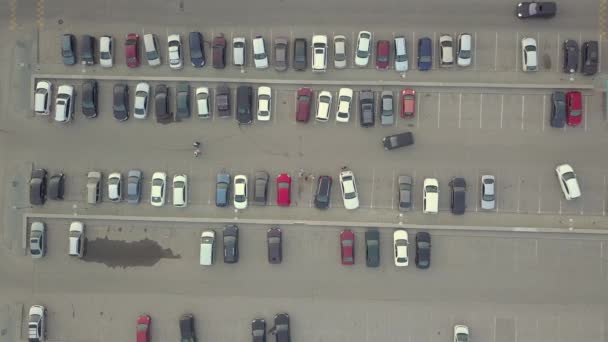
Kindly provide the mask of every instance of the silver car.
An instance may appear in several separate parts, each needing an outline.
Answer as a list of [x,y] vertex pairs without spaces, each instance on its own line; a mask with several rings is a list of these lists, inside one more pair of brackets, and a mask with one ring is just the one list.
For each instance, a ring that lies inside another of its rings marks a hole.
[[491,210],[495,209],[496,192],[495,181],[495,177],[491,175],[483,175],[481,178],[481,208],[484,210]]
[[411,176],[404,175],[398,177],[398,184],[399,206],[399,211],[407,211],[411,209],[412,205],[412,189],[413,191],[412,184],[413,184]]
[[46,249],[46,231],[44,223],[40,222],[32,222],[30,229],[30,253],[33,258],[41,258],[45,255]]
[[142,171],[138,170],[131,170],[128,172],[127,185],[127,200],[129,204],[137,204],[140,202],[142,181],[143,175]]
[[393,101],[394,103],[393,95],[391,91],[383,91],[381,95],[381,125],[393,125],[394,121],[394,112]]

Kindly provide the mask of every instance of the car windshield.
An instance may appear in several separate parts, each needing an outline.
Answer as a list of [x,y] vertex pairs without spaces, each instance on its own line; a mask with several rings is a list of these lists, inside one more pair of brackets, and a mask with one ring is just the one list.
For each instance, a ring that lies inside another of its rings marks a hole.
[[430,246],[431,245],[427,242],[425,241],[422,241],[418,242],[418,248],[429,248]]
[[202,52],[199,48],[195,48],[190,50],[190,54],[191,58],[202,58]]
[[438,191],[437,187],[433,185],[430,185],[426,187],[426,192],[430,193],[434,193],[438,192]]
[[319,101],[324,103],[328,103],[330,102],[330,98],[327,96],[321,96],[319,100]]
[[265,332],[264,330],[254,330],[253,332],[253,336],[256,337],[260,337],[264,336]]
[[244,48],[245,44],[242,42],[236,42],[233,44],[234,48]]
[[110,53],[108,52],[101,52],[100,54],[100,58],[103,59],[110,59],[111,57]]
[[401,263],[403,263],[407,261],[407,258],[403,257],[399,257],[398,259],[397,257],[397,261]]
[[334,58],[336,62],[337,61],[345,61],[346,57],[345,54],[341,53],[336,53]]
[[148,325],[144,323],[141,323],[137,325],[137,331],[147,331],[148,327]]
[[219,190],[223,190],[228,188],[228,184],[223,182],[219,182],[221,183],[217,183],[217,189]]
[[357,57],[362,58],[367,58],[369,54],[367,51],[358,50],[357,53]]
[[245,196],[243,195],[236,195],[235,197],[235,201],[240,202],[244,202],[245,200]]
[[264,53],[260,53],[258,54],[254,54],[254,58],[258,60],[264,59],[266,58],[266,54]]
[[536,51],[536,46],[532,45],[527,45],[525,48],[526,51],[528,52],[532,52]]
[[345,193],[344,197],[347,199],[352,199],[356,198],[356,194],[355,192],[351,192],[349,193]]
[[379,56],[378,59],[379,62],[387,62],[388,60],[388,56]]
[[278,184],[278,188],[281,189],[285,189],[289,188],[289,183],[287,182],[281,182]]
[[403,190],[411,190],[411,184],[405,183],[401,183],[400,185],[400,189]]
[[148,51],[146,54],[148,60],[155,60],[159,58],[159,55],[157,51],[155,50],[151,50],[153,51]]
[[483,198],[484,201],[490,201],[494,200],[494,195],[490,194],[484,194],[482,198]]
[[459,342],[468,342],[468,335],[463,333],[458,333],[456,336],[456,341]]
[[306,95],[300,95],[298,99],[298,101],[303,102],[308,102],[310,101],[310,97]]
[[269,243],[272,244],[278,244],[280,242],[280,238],[278,237],[270,237],[268,240]]
[[571,179],[575,179],[576,177],[574,173],[572,172],[565,172],[562,176],[565,181],[567,181]]
[[342,242],[342,246],[345,247],[349,247],[353,246],[353,242],[354,241],[346,239],[348,240],[343,240]]
[[175,182],[173,186],[175,187],[173,188],[185,188],[185,183],[182,181],[177,181],[179,182]]
[[531,3],[529,6],[529,11],[530,15],[534,15],[538,13],[537,4],[535,3]]
[[379,245],[379,241],[377,240],[368,240],[367,243],[368,246],[375,246]]
[[471,55],[471,51],[469,50],[461,50],[459,54],[459,57],[462,59],[469,59]]
[[159,179],[154,179],[153,182],[153,186],[162,186],[164,184],[163,180]]
[[118,178],[110,178],[109,180],[109,184],[114,185],[119,183],[120,179]]
[[420,57],[420,61],[424,63],[430,63],[431,61],[431,56],[427,56],[425,55]]
[[403,62],[407,61],[407,55],[405,54],[401,54],[403,55],[397,55],[396,57],[396,61],[399,62]]
[[581,110],[571,110],[570,112],[570,116],[576,117],[574,116],[579,116],[583,113],[582,112]]

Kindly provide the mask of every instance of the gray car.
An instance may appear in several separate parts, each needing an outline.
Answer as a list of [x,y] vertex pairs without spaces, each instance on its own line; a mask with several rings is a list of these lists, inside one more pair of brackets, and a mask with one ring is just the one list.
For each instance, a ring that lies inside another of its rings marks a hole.
[[179,83],[176,88],[176,118],[179,119],[186,118],[190,117],[190,88],[188,83]]
[[398,179],[399,211],[407,211],[411,209],[412,205],[412,194],[413,186],[412,188],[413,182],[411,176],[403,175],[405,176],[399,176]]
[[564,92],[560,91],[555,91],[552,95],[551,100],[552,98],[552,105],[550,123],[551,126],[557,128],[563,128],[566,123],[566,96]]
[[276,71],[283,71],[287,70],[288,66],[288,39],[284,37],[277,37],[274,42],[274,64]]
[[483,175],[481,178],[481,208],[485,210],[494,210],[495,208],[496,194],[495,177],[491,175]]
[[216,179],[216,196],[215,201],[217,207],[226,207],[229,203],[231,176],[227,171],[223,170],[217,174]]
[[140,202],[141,194],[142,181],[143,175],[142,171],[134,169],[128,172],[127,183],[127,202],[130,204],[137,204]]
[[369,127],[374,126],[375,121],[374,110],[374,94],[372,90],[361,90],[359,94],[360,114],[361,112],[360,118],[360,122],[361,126],[365,127]]
[[258,171],[255,173],[254,184],[253,205],[265,206],[267,203],[267,194],[269,178],[269,174],[265,171]]
[[33,258],[41,258],[45,255],[46,249],[46,231],[44,223],[40,222],[32,222],[30,229],[30,253]]
[[393,104],[394,102],[393,95],[391,91],[383,91],[381,94],[381,112],[380,117],[381,125],[393,125],[394,121],[394,108]]

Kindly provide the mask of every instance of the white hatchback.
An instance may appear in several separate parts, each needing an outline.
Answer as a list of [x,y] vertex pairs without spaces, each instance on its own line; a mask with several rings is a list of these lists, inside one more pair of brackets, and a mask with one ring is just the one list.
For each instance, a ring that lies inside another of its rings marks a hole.
[[394,231],[393,237],[394,243],[394,262],[397,267],[404,267],[409,265],[408,252],[408,248],[409,242],[407,230],[399,229]]
[[259,86],[257,93],[257,121],[269,121],[271,116],[271,105],[272,91],[270,87],[264,86]]
[[559,183],[566,200],[570,200],[575,199],[581,196],[581,193],[576,174],[574,172],[573,168],[568,164],[564,164],[556,166],[556,171]]
[[338,95],[338,106],[336,114],[336,121],[338,122],[347,123],[350,118],[350,112],[353,95],[353,90],[349,88],[340,88]]
[[350,210],[357,209],[359,206],[358,192],[357,190],[355,177],[353,172],[349,170],[345,170],[340,172],[339,177],[341,189],[342,196],[345,209]]
[[260,36],[256,36],[252,41],[252,47],[253,51],[254,63],[256,69],[264,69],[268,68],[268,56],[266,52],[264,39]]
[[168,57],[171,70],[172,69],[183,69],[183,60],[182,51],[181,36],[178,34],[172,34],[168,36]]
[[318,95],[317,107],[317,111],[315,119],[321,122],[327,122],[329,118],[329,115],[332,102],[332,96],[331,92],[327,91],[321,91]]
[[186,207],[188,202],[188,184],[187,175],[184,174],[174,175],[172,184],[173,186],[173,203],[175,207]]
[[108,199],[113,202],[120,202],[122,198],[121,187],[122,189],[122,177],[120,173],[116,172],[109,174],[107,182],[108,186]]
[[135,94],[133,116],[137,119],[146,119],[147,115],[148,104],[150,95],[150,87],[148,83],[144,82],[137,83]]
[[328,42],[326,35],[316,35],[312,37],[312,68],[313,72],[325,72],[327,68]]
[[234,185],[233,183],[234,191],[234,198],[233,196],[234,207],[237,209],[247,209],[248,203],[247,176],[243,175],[236,175],[234,178]]

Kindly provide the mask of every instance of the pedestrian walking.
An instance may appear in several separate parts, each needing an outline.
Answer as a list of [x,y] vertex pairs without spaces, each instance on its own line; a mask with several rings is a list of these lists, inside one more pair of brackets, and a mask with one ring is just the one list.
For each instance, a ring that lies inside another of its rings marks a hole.
[[199,141],[195,141],[193,144],[193,147],[198,148],[200,147],[200,143]]
[[196,149],[194,152],[194,156],[196,157],[200,156],[201,152],[200,149]]

